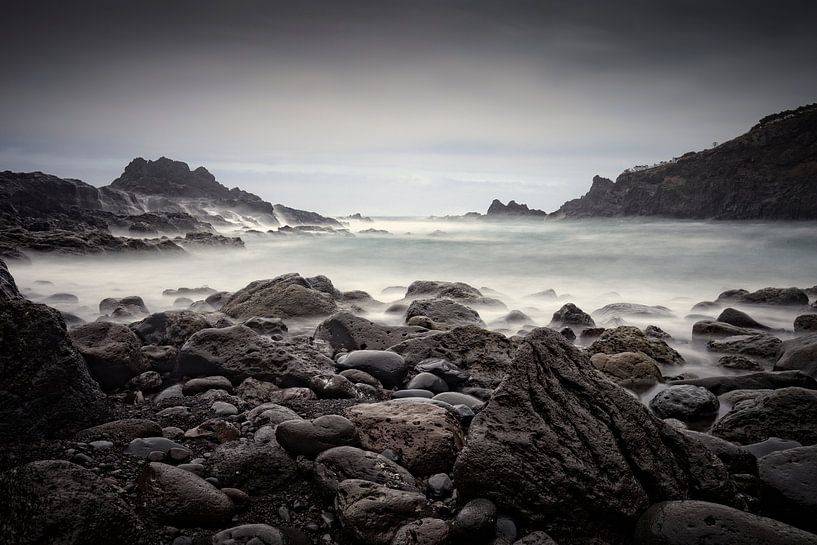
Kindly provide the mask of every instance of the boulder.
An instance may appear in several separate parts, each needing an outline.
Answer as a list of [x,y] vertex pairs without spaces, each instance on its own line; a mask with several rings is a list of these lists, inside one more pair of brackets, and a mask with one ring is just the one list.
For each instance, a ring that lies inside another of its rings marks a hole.
[[488,331],[476,326],[463,326],[444,332],[430,334],[421,338],[410,339],[392,347],[391,350],[403,356],[408,364],[412,366],[424,363],[430,358],[443,358],[470,374],[471,383],[478,386],[495,387],[501,381],[510,365],[515,348],[510,340],[500,333]]
[[595,327],[595,323],[592,317],[572,303],[567,303],[554,313],[549,327],[555,329],[559,329],[563,327],[590,328]]
[[297,476],[297,464],[277,442],[267,442],[261,443],[249,441],[220,444],[204,464],[210,475],[218,479],[221,486],[238,488],[252,495],[272,493],[291,482]]
[[785,440],[774,437],[772,437],[763,441],[745,445],[743,448],[753,454],[758,460],[774,452],[782,451],[790,449],[802,447],[802,444],[796,441]]
[[762,484],[761,491],[761,506],[763,513],[785,522],[812,532],[817,532],[817,472],[817,445],[813,445],[774,452],[759,460],[759,476]]
[[250,377],[259,380],[272,382],[279,386],[307,386],[312,376],[325,373],[332,374],[333,361],[321,353],[313,345],[299,339],[289,339],[277,341],[269,337],[260,335],[243,324],[229,327],[204,329],[192,336],[180,349],[174,374],[181,376],[223,375],[235,383]]
[[495,529],[497,517],[497,510],[496,506],[492,501],[482,498],[478,498],[467,502],[457,514],[452,523],[452,532],[461,539],[466,539],[470,541],[484,541],[491,538],[495,533]]
[[177,467],[161,463],[153,462],[145,467],[137,482],[137,487],[139,499],[148,514],[159,521],[180,527],[218,526],[228,521],[234,512],[233,503],[226,494],[194,473]]
[[187,396],[193,396],[210,390],[219,389],[228,392],[232,392],[233,388],[229,379],[223,376],[216,375],[214,376],[207,376],[194,378],[187,381],[182,385],[182,392]]
[[352,369],[362,371],[377,379],[384,387],[389,388],[400,386],[408,370],[408,365],[402,356],[395,352],[380,350],[357,350],[348,354],[342,355],[338,358],[337,367],[341,370],[348,370]]
[[16,467],[0,474],[0,532],[4,543],[19,545],[82,545],[96,543],[148,543],[145,530],[133,510],[106,481],[91,471],[69,462],[59,460],[42,460]]
[[631,326],[621,326],[606,331],[587,349],[590,355],[601,353],[608,354],[618,354],[624,352],[640,352],[651,358],[657,362],[666,365],[680,365],[684,363],[683,357],[662,340],[648,337],[638,328]]
[[341,524],[348,535],[356,542],[366,545],[389,545],[396,532],[401,526],[430,514],[430,508],[424,495],[420,493],[394,489],[372,482],[356,479],[349,479],[339,483],[335,505],[335,509]]
[[714,352],[737,354],[754,357],[770,361],[775,359],[782,343],[782,341],[776,337],[764,334],[758,335],[741,335],[729,337],[719,340],[710,340],[707,344],[708,350]]
[[421,372],[416,375],[410,380],[406,386],[406,389],[416,389],[427,390],[435,394],[449,391],[449,387],[444,379],[432,373],[426,372]]
[[756,361],[740,355],[727,355],[719,357],[718,361],[718,365],[725,368],[731,369],[751,371],[763,371],[763,367]]
[[590,360],[593,366],[614,382],[625,387],[647,387],[664,381],[657,362],[642,352],[623,352],[618,354],[610,354],[598,353],[593,355]]
[[233,294],[221,308],[222,312],[236,319],[248,319],[256,316],[270,318],[286,318],[329,316],[337,310],[335,298],[340,295],[333,292],[323,280],[329,280],[324,277],[316,277],[312,279],[305,279],[296,273],[289,273],[272,279],[255,281]]
[[609,532],[627,537],[640,514],[656,501],[694,497],[731,501],[735,493],[724,466],[709,450],[652,416],[647,409],[624,390],[600,376],[592,366],[587,355],[569,344],[558,333],[548,329],[535,329],[521,342],[510,373],[471,424],[466,444],[454,467],[454,477],[461,499],[485,497],[495,502],[501,510],[517,513],[524,524],[547,524],[555,530],[557,542],[562,535],[578,540],[577,534],[592,536]]
[[711,320],[702,320],[693,324],[692,333],[693,338],[699,337],[704,338],[713,339],[737,336],[742,335],[753,335],[757,333],[755,330],[736,326],[722,322]]
[[793,324],[795,333],[813,333],[817,332],[817,314],[805,314],[796,317]]
[[448,523],[442,519],[426,517],[409,523],[398,529],[393,538],[390,545],[445,545],[449,543],[450,531],[450,527]]
[[675,316],[670,309],[662,306],[652,306],[640,304],[628,303],[611,303],[592,312],[592,316],[597,322],[602,324],[621,319],[632,317],[640,319],[661,318],[671,318]]
[[316,375],[312,377],[309,384],[309,388],[314,392],[319,399],[354,399],[358,397],[359,393],[355,386],[350,380],[343,376],[338,374],[326,374],[322,375]]
[[3,295],[0,299],[0,425],[0,438],[13,437],[18,440],[22,437],[43,434],[69,434],[104,420],[109,412],[104,396],[97,382],[91,377],[86,362],[71,343],[63,320],[58,311],[44,305],[32,303],[16,295],[13,281],[0,261]]
[[817,392],[801,388],[792,387],[776,390],[744,401],[734,406],[732,410],[715,423],[711,430],[711,434],[738,444],[747,444],[759,442],[772,437],[797,441],[804,445],[812,445],[817,443],[817,428],[814,424],[817,420]]
[[270,318],[258,317],[256,316],[244,321],[243,324],[253,330],[260,335],[275,336],[281,337],[287,334],[288,328],[281,318]]
[[349,351],[366,350],[384,350],[413,336],[421,334],[426,331],[424,328],[408,326],[388,326],[375,323],[347,312],[341,312],[331,316],[318,325],[314,335],[315,339],[327,341],[335,351],[344,349]]
[[691,385],[703,387],[719,396],[725,393],[736,390],[769,390],[793,387],[812,389],[817,389],[817,380],[798,371],[781,371],[779,372],[760,372],[741,375],[728,375],[673,381],[671,385]]
[[782,342],[774,367],[774,371],[793,370],[797,370],[814,378],[817,379],[817,333]]
[[449,327],[474,324],[484,326],[484,323],[480,317],[478,312],[466,306],[451,299],[442,298],[440,299],[421,299],[413,301],[409,306],[406,312],[406,319],[407,323],[411,318],[418,316],[423,316],[428,318],[437,324],[442,324]]
[[131,324],[131,328],[145,345],[167,345],[179,348],[195,333],[210,326],[205,317],[198,313],[188,310],[176,310],[156,313],[152,314],[139,322]]
[[397,399],[385,402],[369,404],[360,404],[346,409],[346,415],[357,427],[362,448],[377,452],[389,449],[397,453],[404,466],[414,474],[423,476],[450,470],[464,442],[463,433],[457,420],[445,409],[430,403],[403,403]]
[[140,349],[141,344],[138,338],[127,326],[111,322],[93,322],[73,328],[70,332],[70,336],[73,343],[87,363],[92,377],[99,383],[103,390],[110,391],[123,387],[132,378],[150,369],[149,363],[145,359]]
[[311,420],[289,420],[279,423],[275,431],[277,441],[283,448],[293,456],[303,455],[313,460],[320,453],[331,448],[341,446],[353,446],[358,444],[358,438],[355,426],[351,421],[341,415],[324,415]]
[[[809,299],[807,294],[801,289],[793,287],[789,288],[779,288],[767,287],[754,292],[741,294],[737,296],[736,300],[744,304],[757,305],[786,306],[803,306],[808,305]],[[718,300],[721,300],[720,295]]]
[[665,501],[651,506],[639,519],[633,541],[635,545],[805,545],[817,545],[817,536],[803,531],[775,520],[748,513],[723,505],[701,501]]
[[146,316],[150,313],[142,298],[138,296],[128,296],[123,298],[107,298],[102,300],[99,304],[99,310],[100,314],[105,315],[124,317]]
[[466,384],[470,378],[470,374],[463,370],[453,363],[443,358],[427,358],[416,364],[414,369],[420,374],[427,373],[436,375],[444,380],[449,389],[454,389],[462,386]]
[[334,496],[340,483],[348,479],[357,479],[377,483],[391,488],[413,492],[420,492],[417,482],[410,472],[391,460],[379,454],[367,451],[351,446],[339,446],[324,451],[317,456],[314,467],[315,479],[318,486],[326,496]]
[[660,392],[650,401],[649,406],[659,418],[675,418],[684,421],[698,420],[716,415],[720,405],[717,397],[710,391],[702,387],[691,385],[679,385],[670,387]]
[[219,532],[212,536],[212,545],[300,545],[289,540],[286,534],[279,529],[265,524],[243,524]]
[[767,330],[771,329],[769,327],[759,323],[746,313],[730,307],[725,308],[717,318],[718,322],[726,323],[737,327],[750,329]]
[[149,364],[150,368],[161,373],[172,371],[174,366],[178,352],[177,348],[173,346],[167,346],[146,345],[141,347],[141,351],[145,361]]

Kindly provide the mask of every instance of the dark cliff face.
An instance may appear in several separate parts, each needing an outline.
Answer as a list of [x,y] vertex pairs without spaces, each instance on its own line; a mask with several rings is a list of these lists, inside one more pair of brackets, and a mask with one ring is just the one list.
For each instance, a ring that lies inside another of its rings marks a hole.
[[488,209],[486,215],[495,217],[500,216],[546,216],[546,212],[536,209],[529,209],[527,205],[517,203],[513,200],[509,201],[507,205],[503,205],[498,199],[494,199]]
[[230,189],[218,182],[212,174],[203,167],[199,167],[191,171],[186,163],[162,157],[154,161],[137,158],[127,165],[122,175],[111,183],[109,188],[139,195],[165,197],[169,199],[196,200],[207,200],[218,206],[226,208],[235,208],[242,212],[268,214],[271,218],[273,214],[272,205],[256,195],[236,188]]
[[655,216],[695,219],[755,219],[798,220],[817,219],[817,133],[817,104],[766,117],[747,133],[712,149],[696,153],[688,153],[672,161],[651,168],[623,172],[615,182],[596,176],[589,192],[581,198],[566,202],[552,217],[584,218],[593,217]]

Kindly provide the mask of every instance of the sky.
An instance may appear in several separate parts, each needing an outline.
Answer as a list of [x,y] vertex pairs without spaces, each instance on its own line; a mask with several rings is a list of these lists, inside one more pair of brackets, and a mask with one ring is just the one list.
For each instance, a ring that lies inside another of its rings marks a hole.
[[440,215],[486,210],[492,199],[514,200],[549,211],[586,192],[595,174],[614,178],[627,167],[655,162],[712,146],[745,132],[764,115],[817,101],[817,1],[729,0],[552,1],[490,0],[291,0],[79,0],[52,2],[2,0],[3,46],[0,50],[0,170],[42,171],[103,186],[117,178],[131,158],[165,156],[209,169],[227,187],[239,186],[270,201],[329,214]]

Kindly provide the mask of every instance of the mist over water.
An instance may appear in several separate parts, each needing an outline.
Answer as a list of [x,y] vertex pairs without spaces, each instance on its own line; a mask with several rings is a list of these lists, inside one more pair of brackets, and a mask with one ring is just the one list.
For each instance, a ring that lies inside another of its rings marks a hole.
[[[734,288],[753,290],[768,286],[805,288],[817,284],[817,228],[812,224],[639,221],[524,222],[447,221],[409,218],[375,218],[374,223],[351,221],[352,237],[330,235],[279,237],[244,234],[245,250],[205,250],[175,257],[128,256],[124,257],[34,257],[30,265],[12,263],[10,267],[19,285],[33,300],[58,292],[74,293],[81,300],[78,308],[67,309],[90,321],[98,318],[98,302],[105,297],[142,296],[152,313],[173,308],[174,298],[161,295],[166,288],[209,286],[217,290],[236,291],[252,281],[297,271],[304,276],[327,275],[340,291],[363,290],[385,303],[403,298],[401,294],[380,294],[388,286],[406,286],[416,279],[462,281],[484,290],[485,296],[502,299],[509,310],[477,308],[488,326],[512,334],[519,330],[497,321],[511,309],[520,309],[531,317],[532,325],[546,326],[555,310],[570,301],[589,313],[613,301],[665,306],[673,312],[674,318],[624,319],[636,326],[657,325],[676,338],[671,344],[684,355],[690,365],[664,371],[667,376],[688,371],[700,376],[731,372],[713,365],[718,358],[690,342],[692,324],[702,317],[687,317],[694,303],[714,300],[721,291]],[[758,322],[789,331],[797,311],[754,307],[746,309]],[[397,324],[403,316],[384,313],[386,305],[369,309],[368,319]],[[559,296],[554,300],[532,299],[525,296],[553,288]],[[392,234],[359,234],[359,230],[384,229]]]

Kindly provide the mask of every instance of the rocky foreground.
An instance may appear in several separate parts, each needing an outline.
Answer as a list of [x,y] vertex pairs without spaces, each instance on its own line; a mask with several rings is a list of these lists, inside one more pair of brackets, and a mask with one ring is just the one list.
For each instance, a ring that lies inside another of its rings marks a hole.
[[[486,328],[478,310],[503,305],[467,284],[419,281],[402,290],[387,312],[403,316],[405,326],[379,325],[360,316],[380,304],[364,292],[339,292],[328,278],[291,274],[252,283],[234,294],[196,287],[166,290],[189,308],[151,314],[139,296],[104,299],[97,322],[84,323],[69,313],[25,299],[0,260],[0,533],[7,544],[364,544],[368,545],[515,544],[817,544],[817,319],[814,289],[732,290],[692,308],[699,317],[690,337],[718,358],[724,376],[697,379],[684,372],[685,360],[661,328],[617,325],[631,316],[661,316],[668,309],[617,302],[590,315],[568,302],[556,313],[548,327],[532,327],[523,313],[511,310],[504,319],[508,334]],[[741,309],[773,307],[792,315],[792,330],[772,330]],[[633,393],[660,385],[666,386],[645,407]],[[44,301],[57,307],[70,302],[70,294],[55,294]]]

